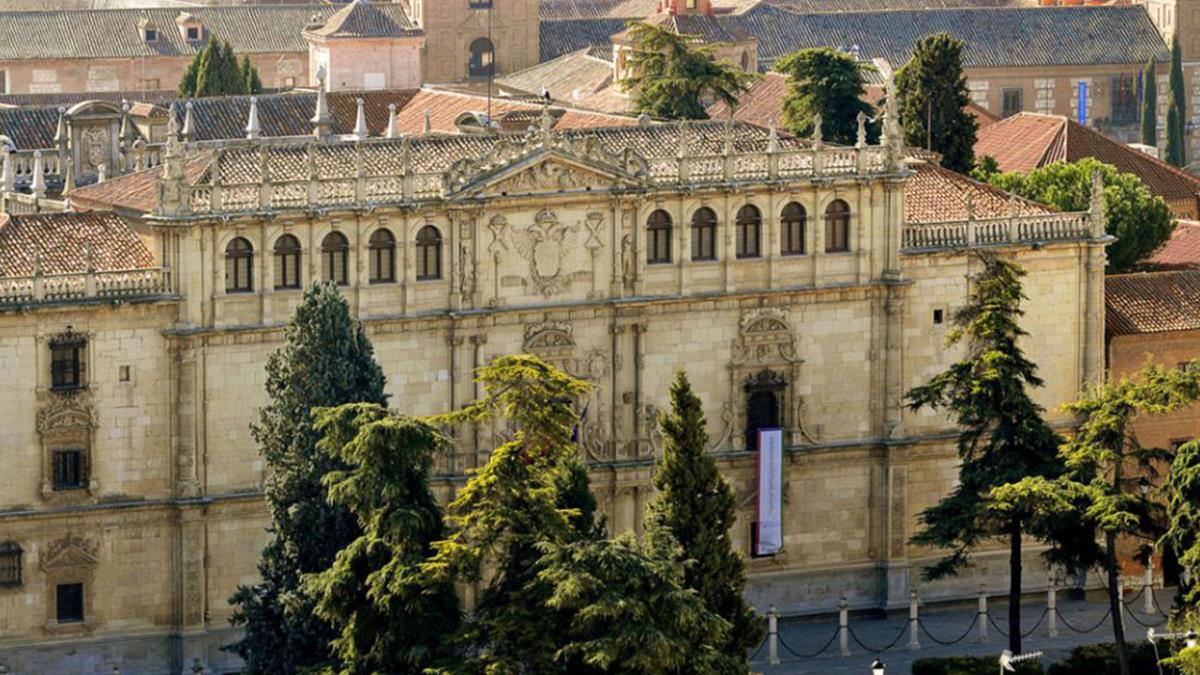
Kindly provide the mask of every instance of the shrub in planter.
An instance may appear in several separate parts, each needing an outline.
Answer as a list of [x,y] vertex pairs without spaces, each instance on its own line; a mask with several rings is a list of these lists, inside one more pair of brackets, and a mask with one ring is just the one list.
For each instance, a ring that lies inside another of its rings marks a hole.
[[[1065,661],[1052,665],[1048,671],[1048,675],[1095,675],[1120,672],[1113,642],[1076,647]],[[1147,642],[1128,642],[1127,647],[1132,675],[1160,675],[1153,647]],[[1162,675],[1178,675],[1179,671],[1163,665]],[[1164,659],[1169,655],[1167,650],[1161,648]]]
[[[975,657],[921,658],[912,663],[911,675],[995,675],[998,671],[998,655],[997,656]],[[1016,673],[1020,675],[1041,675],[1045,671],[1037,661],[1018,663]]]

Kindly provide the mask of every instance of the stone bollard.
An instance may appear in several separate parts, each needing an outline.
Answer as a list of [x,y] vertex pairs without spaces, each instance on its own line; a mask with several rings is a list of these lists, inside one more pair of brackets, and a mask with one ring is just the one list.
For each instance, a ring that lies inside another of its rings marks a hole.
[[778,612],[776,607],[773,604],[769,606],[768,615],[768,663],[771,665],[778,665],[780,661],[778,654]]
[[1047,592],[1047,610],[1048,632],[1048,637],[1058,637],[1057,616],[1057,611],[1056,607],[1057,601],[1057,591],[1055,583],[1051,578]]
[[977,619],[978,625],[977,630],[979,643],[984,643],[988,642],[988,599],[986,591],[983,585],[980,585],[978,596],[978,615]]
[[839,626],[838,630],[840,653],[841,657],[847,657],[851,655],[849,647],[848,603],[844,595],[839,601]]
[[1150,615],[1156,613],[1156,609],[1153,583],[1154,579],[1153,556],[1148,555],[1144,571],[1143,587],[1144,605],[1144,613]]
[[909,646],[910,650],[920,650],[919,635],[919,624],[918,605],[919,603],[917,591],[910,591],[909,626]]
[[1121,624],[1124,631],[1128,634],[1128,629],[1126,623],[1126,618],[1127,610],[1124,602],[1125,592],[1125,583],[1123,578],[1118,574],[1117,581],[1117,590],[1118,608],[1120,615]]

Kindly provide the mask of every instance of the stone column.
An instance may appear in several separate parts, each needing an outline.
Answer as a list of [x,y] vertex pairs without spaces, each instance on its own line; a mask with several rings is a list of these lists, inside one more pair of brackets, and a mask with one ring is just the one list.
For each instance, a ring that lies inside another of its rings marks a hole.
[[196,442],[196,430],[199,417],[197,410],[198,394],[197,390],[198,372],[196,351],[192,346],[184,344],[182,340],[177,340],[172,343],[170,351],[175,373],[175,413],[173,423],[173,445],[176,468],[174,494],[182,499],[201,495],[201,483],[199,479],[199,467],[198,446]]

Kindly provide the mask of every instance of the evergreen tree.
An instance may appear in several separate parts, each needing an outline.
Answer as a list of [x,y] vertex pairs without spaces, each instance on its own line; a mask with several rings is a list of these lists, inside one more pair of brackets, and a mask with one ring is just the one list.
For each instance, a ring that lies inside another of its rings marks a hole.
[[631,24],[628,33],[634,48],[628,64],[632,75],[622,82],[623,89],[634,93],[634,111],[661,119],[708,119],[705,102],[710,98],[723,101],[731,108],[735,107],[740,94],[748,89],[756,76],[741,71],[733,64],[715,59],[715,47],[710,45],[696,46],[694,36],[676,34],[664,27],[642,23]]
[[1107,233],[1117,240],[1107,248],[1108,261],[1107,272],[1111,274],[1129,271],[1141,260],[1155,250],[1170,237],[1175,225],[1174,217],[1163,198],[1151,194],[1136,175],[1121,172],[1090,157],[1072,163],[1056,162],[1024,174],[1014,172],[992,175],[989,183],[1039,203],[1047,204],[1063,211],[1086,211],[1090,207],[1093,172],[1099,172],[1102,184]]
[[456,639],[468,671],[549,673],[562,671],[558,660],[559,641],[569,618],[547,607],[551,586],[538,579],[539,546],[568,544],[593,537],[596,529],[583,515],[595,509],[577,458],[578,449],[571,437],[579,419],[573,404],[590,386],[530,355],[500,357],[477,371],[485,396],[459,411],[433,419],[439,425],[506,421],[516,434],[493,451],[487,463],[474,473],[447,509],[448,538],[435,543],[436,555],[423,567],[431,579],[469,584],[486,581],[471,621],[465,622]]
[[219,40],[214,36],[210,35],[208,42],[195,56],[186,68],[178,90],[179,96],[186,98],[228,95],[237,95],[261,92],[262,86],[257,70],[250,62],[248,57],[244,57],[240,64],[229,42]]
[[[788,54],[777,61],[773,69],[789,77],[787,92],[782,103],[782,125],[788,131],[801,137],[810,137],[814,134],[816,117],[820,115],[823,139],[836,144],[853,145],[857,140],[858,115],[870,118],[874,109],[862,99],[865,93],[864,76],[873,67],[858,62],[849,55],[831,48],[811,48]],[[879,125],[873,122],[867,125],[868,142],[876,142],[879,135]]]
[[562,645],[557,653],[559,662],[577,664],[564,671],[575,675],[590,673],[616,673],[632,675],[674,675],[680,673],[747,674],[745,653],[729,653],[716,646],[731,644],[730,624],[709,609],[695,590],[684,587],[684,554],[668,532],[653,532],[658,525],[647,523],[647,543],[641,547],[631,535],[605,541],[585,540],[568,544],[543,544],[539,577],[552,591],[546,601],[547,606],[571,617],[559,639]]
[[1187,164],[1186,137],[1187,104],[1181,57],[1181,46],[1176,35],[1172,42],[1167,105],[1167,134],[1165,156],[1167,162],[1179,168]]
[[352,513],[345,506],[329,504],[323,478],[332,471],[345,470],[344,462],[317,449],[320,434],[315,430],[312,409],[356,402],[386,405],[383,373],[373,357],[372,347],[362,330],[352,321],[348,304],[331,282],[309,286],[284,332],[285,344],[268,358],[266,387],[269,399],[251,433],[270,468],[264,491],[272,518],[272,537],[259,560],[260,583],[239,588],[229,602],[237,608],[231,622],[246,629],[242,640],[228,648],[245,659],[247,674],[289,675],[330,660],[329,644],[338,633],[315,613],[315,600],[301,588],[302,575],[327,570],[338,553],[362,534]]
[[986,183],[991,181],[992,177],[1000,173],[998,165],[994,157],[985,154],[982,158],[978,158],[976,165],[970,172],[970,176],[974,179]]
[[1188,572],[1179,587],[1180,604],[1195,611],[1200,611],[1200,439],[1192,439],[1179,448],[1172,462],[1166,486],[1168,521],[1168,528],[1162,541],[1173,548],[1178,554],[1181,567]]
[[1157,90],[1156,61],[1153,55],[1143,70],[1142,76],[1143,88],[1143,96],[1141,106],[1141,144],[1156,147],[1158,142],[1157,129]]
[[251,62],[248,55],[244,55],[241,64],[241,78],[243,82],[245,93],[253,95],[257,95],[262,93],[263,89],[262,83],[258,72]]
[[316,612],[340,633],[332,644],[342,675],[369,675],[382,672],[420,672],[448,656],[448,642],[457,625],[459,614],[457,597],[451,583],[429,583],[420,575],[420,566],[432,553],[432,542],[443,535],[442,511],[429,488],[428,478],[440,437],[430,425],[405,417],[391,416],[377,404],[351,404],[314,411],[317,432],[324,435],[318,449],[348,467],[328,473],[323,479],[331,504],[343,506],[354,514],[363,534],[336,554],[332,567],[306,578],[307,590],[317,599]]
[[[1068,517],[1076,524],[1069,547],[1086,540],[1089,557],[1095,541],[1102,536],[1104,545],[1099,557],[1108,574],[1108,592],[1115,642],[1122,675],[1130,675],[1122,615],[1119,581],[1118,539],[1144,540],[1141,556],[1146,558],[1153,542],[1163,534],[1161,504],[1139,489],[1142,484],[1152,488],[1156,464],[1170,458],[1165,449],[1142,447],[1135,433],[1134,422],[1141,417],[1172,412],[1200,400],[1200,370],[1190,368],[1170,370],[1150,364],[1134,378],[1104,384],[1080,400],[1063,407],[1083,420],[1076,435],[1062,446],[1062,456],[1070,471],[1057,479],[1035,476],[995,490],[995,500],[1006,504],[1033,505],[1035,510]],[[1140,476],[1128,472],[1138,467]]]
[[961,173],[968,173],[974,164],[974,148],[979,123],[966,108],[971,101],[961,58],[965,43],[944,33],[924,37],[918,41],[911,59],[896,72],[896,85],[900,103],[900,117],[907,145],[925,148],[941,154],[943,166]]
[[730,623],[729,642],[717,646],[721,652],[739,660],[745,671],[748,650],[758,645],[763,633],[762,620],[744,600],[745,569],[743,559],[734,549],[728,533],[736,518],[736,501],[732,488],[720,473],[715,460],[707,453],[708,437],[700,399],[694,394],[685,373],[680,371],[671,387],[671,411],[662,413],[659,422],[664,438],[663,453],[653,478],[657,494],[646,508],[647,537],[652,540],[654,533],[669,533],[687,560],[683,580],[684,587],[696,590],[708,609]]
[[1043,410],[1032,398],[1029,390],[1043,385],[1035,364],[1025,356],[1018,342],[1027,334],[1020,326],[1023,270],[1015,264],[988,254],[979,254],[984,269],[972,279],[969,303],[955,312],[946,346],[966,342],[967,356],[907,394],[911,410],[930,408],[946,411],[958,424],[959,482],[951,494],[920,514],[921,529],[911,538],[914,544],[950,549],[950,554],[924,571],[926,580],[952,575],[969,562],[969,552],[988,539],[1006,537],[1010,548],[1009,633],[1009,650],[1021,654],[1022,536],[1033,533],[1029,511],[1015,508],[999,515],[990,510],[992,489],[1031,476],[1057,477],[1063,469],[1056,451],[1060,438],[1042,418]]

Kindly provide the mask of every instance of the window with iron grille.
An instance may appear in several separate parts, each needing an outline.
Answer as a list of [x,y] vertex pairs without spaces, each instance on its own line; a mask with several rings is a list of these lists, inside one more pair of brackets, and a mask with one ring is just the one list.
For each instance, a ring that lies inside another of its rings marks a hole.
[[51,388],[55,390],[67,390],[80,388],[84,386],[84,354],[86,346],[85,338],[73,333],[69,327],[67,333],[52,340],[50,344],[51,352]]
[[87,485],[87,467],[85,450],[79,449],[57,449],[52,452],[52,473],[54,490],[66,490],[81,489]]
[[83,583],[66,583],[56,585],[56,618],[58,623],[77,623],[84,621],[84,594]]
[[0,588],[10,588],[22,586],[22,548],[14,541],[0,543]]

